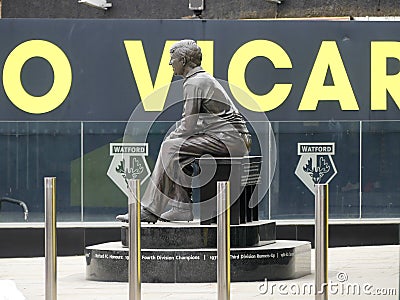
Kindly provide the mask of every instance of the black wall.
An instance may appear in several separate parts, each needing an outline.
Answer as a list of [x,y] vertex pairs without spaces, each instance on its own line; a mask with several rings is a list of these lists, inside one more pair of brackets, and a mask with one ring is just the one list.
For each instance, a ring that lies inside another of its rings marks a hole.
[[[214,19],[264,18],[312,17],[343,16],[400,16],[400,6],[397,0],[343,0],[339,1],[325,0],[312,1],[308,0],[282,0],[281,4],[272,3],[265,0],[225,0],[215,1],[205,0],[206,7],[203,13],[203,18]],[[103,11],[78,4],[78,0],[62,0],[58,1],[50,0],[33,1],[29,0],[2,0],[2,18],[117,18],[140,19],[177,19],[191,16],[192,12],[188,8],[188,0],[157,1],[145,0],[107,0],[114,5],[109,11]]]
[[[400,236],[400,228],[399,224],[331,224],[329,227],[329,247],[363,246],[382,245],[398,245]],[[61,228],[57,229],[57,251],[59,256],[84,255],[84,247],[105,242],[120,240],[121,228],[110,228],[103,227],[91,228],[76,227],[78,228]],[[37,257],[44,256],[44,228],[0,228],[0,258],[13,257]],[[276,230],[276,239],[287,240],[298,240],[311,241],[314,248],[314,225],[277,225]]]

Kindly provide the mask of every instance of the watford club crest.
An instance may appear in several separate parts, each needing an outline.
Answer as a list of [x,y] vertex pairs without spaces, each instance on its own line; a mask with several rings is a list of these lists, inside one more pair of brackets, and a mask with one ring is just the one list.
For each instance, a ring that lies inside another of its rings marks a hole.
[[139,179],[142,185],[150,176],[150,171],[145,158],[148,154],[148,143],[141,144],[137,143],[110,143],[110,154],[113,158],[108,170],[107,174],[112,180],[127,196],[129,195],[128,180],[133,179]]
[[297,176],[307,187],[314,195],[315,192],[315,184],[328,184],[337,173],[332,157],[335,153],[335,143],[298,143],[298,154],[300,157],[295,173]]
[[133,179],[137,179],[145,170],[143,166],[143,165],[138,158],[134,157],[129,157],[130,163],[129,165],[132,167],[127,168],[124,157],[116,169],[117,172],[120,173],[123,178],[124,178],[127,185],[128,187],[128,180]]

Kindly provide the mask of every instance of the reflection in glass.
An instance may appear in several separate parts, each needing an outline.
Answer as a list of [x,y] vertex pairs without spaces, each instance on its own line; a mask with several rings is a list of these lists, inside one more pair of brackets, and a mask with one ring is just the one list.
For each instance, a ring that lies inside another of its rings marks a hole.
[[[116,216],[122,209],[126,209],[127,201],[126,197],[112,181],[108,178],[107,173],[112,158],[109,153],[109,143],[121,143],[125,126],[125,122],[85,122],[83,125],[83,199],[83,221],[114,221]],[[80,194],[80,191],[75,192]]]
[[[0,164],[2,172],[0,179],[0,197],[7,197],[24,201],[29,209],[29,222],[44,221],[44,187],[43,178],[47,176],[57,176],[57,208],[59,221],[80,221],[80,204],[76,205],[72,202],[71,186],[80,185],[80,178],[75,176],[71,171],[74,164],[74,160],[80,157],[80,123],[68,122],[0,122]],[[0,222],[24,222],[22,208],[14,204],[2,202],[0,214]]]
[[359,122],[342,122],[331,121],[327,122],[272,122],[272,126],[277,142],[278,155],[276,172],[271,187],[271,219],[314,219],[314,196],[308,189],[297,177],[294,173],[299,160],[297,153],[297,144],[301,142],[334,142],[336,150],[333,157],[338,173],[329,184],[330,188],[329,208],[331,218],[353,218],[359,216],[359,137]]
[[[42,222],[44,218],[44,204],[43,177],[54,175],[57,179],[57,221],[114,221],[117,214],[125,213],[127,206],[127,198],[106,174],[112,158],[109,152],[109,143],[122,142],[127,122],[0,122],[0,164],[2,172],[0,179],[0,196],[25,201],[29,210],[29,222]],[[400,161],[398,153],[400,148],[400,122],[331,122],[272,122],[273,133],[261,131],[266,135],[275,134],[278,158],[275,174],[265,171],[264,177],[273,176],[271,188],[260,204],[260,219],[314,219],[314,196],[294,173],[299,160],[297,153],[297,142],[335,142],[336,151],[333,157],[338,173],[330,183],[330,217],[338,219],[349,218],[374,218],[400,218],[400,186],[397,181],[400,176]],[[174,126],[174,122],[157,121],[152,124],[145,141],[149,144],[149,155],[146,161],[152,171],[162,140],[169,129]],[[0,212],[0,222],[24,222],[24,214],[21,206],[8,202],[2,202]],[[258,155],[262,146],[255,138],[251,155]],[[262,129],[263,125],[253,121],[251,128],[258,126]],[[141,128],[141,122],[137,122],[137,127]]]
[[399,154],[400,148],[400,122],[390,121],[392,122],[363,122],[363,137],[362,176],[363,180],[362,187],[362,217],[372,218],[381,217],[385,217],[396,218],[400,217],[400,186],[399,182],[400,174],[400,158]]

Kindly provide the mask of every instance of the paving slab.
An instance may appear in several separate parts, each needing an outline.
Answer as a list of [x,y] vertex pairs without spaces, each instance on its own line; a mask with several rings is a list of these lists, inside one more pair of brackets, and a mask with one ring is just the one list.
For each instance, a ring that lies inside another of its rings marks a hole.
[[[330,290],[329,299],[388,300],[398,300],[400,292],[399,286],[400,252],[400,246],[393,245],[389,246],[349,247],[329,249],[328,262]],[[85,256],[75,256],[73,257],[58,257],[57,262],[57,278],[57,299],[64,300],[117,300],[128,299],[128,283],[89,281],[85,279]],[[231,299],[258,299],[279,300],[286,299],[307,300],[314,299],[314,295],[308,293],[314,282],[314,263],[312,263],[312,274],[295,280],[251,282],[236,282],[231,284]],[[13,282],[27,300],[44,300],[44,269],[45,261],[43,257],[38,258],[8,258],[0,259],[0,282]],[[142,288],[142,299],[147,300],[153,299],[182,300],[204,300],[217,299],[217,283],[197,283],[161,284],[143,283]],[[0,289],[0,300],[15,300],[20,298],[6,298],[6,291]]]

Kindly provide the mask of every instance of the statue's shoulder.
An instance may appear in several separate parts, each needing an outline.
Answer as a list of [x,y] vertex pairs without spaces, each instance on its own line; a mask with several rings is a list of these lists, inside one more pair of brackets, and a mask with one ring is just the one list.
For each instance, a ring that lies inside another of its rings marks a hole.
[[197,72],[192,76],[188,78],[187,77],[187,82],[191,84],[200,84],[213,83],[215,80],[215,78],[205,71],[203,70],[198,72]]
[[184,88],[188,90],[189,86],[195,89],[208,90],[211,88],[215,88],[216,84],[217,86],[217,81],[213,76],[206,72],[202,69],[198,69],[197,71],[193,73],[188,77],[186,79],[184,84]]

